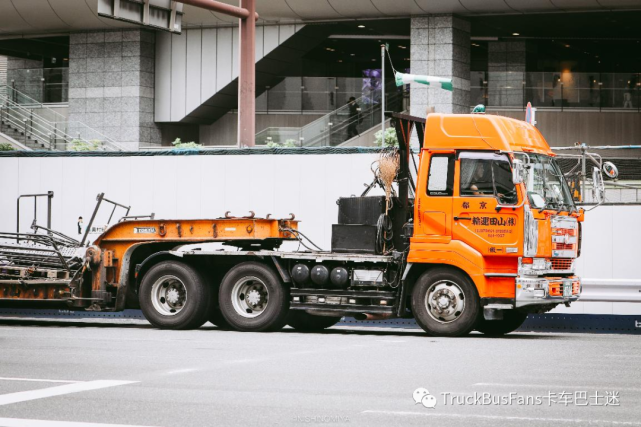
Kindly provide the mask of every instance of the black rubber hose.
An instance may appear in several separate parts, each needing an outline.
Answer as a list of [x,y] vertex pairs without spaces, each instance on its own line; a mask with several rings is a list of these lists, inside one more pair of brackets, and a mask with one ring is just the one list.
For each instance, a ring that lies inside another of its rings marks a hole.
[[385,214],[381,214],[377,222],[376,252],[378,254],[382,254],[391,251],[393,248],[392,240],[393,242],[393,224],[389,216]]

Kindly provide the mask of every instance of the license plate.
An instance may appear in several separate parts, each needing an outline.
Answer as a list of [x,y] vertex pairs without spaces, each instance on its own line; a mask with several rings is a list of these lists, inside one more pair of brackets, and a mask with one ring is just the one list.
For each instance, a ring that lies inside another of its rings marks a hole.
[[571,297],[572,295],[572,283],[570,282],[565,282],[563,285],[563,296],[566,297]]

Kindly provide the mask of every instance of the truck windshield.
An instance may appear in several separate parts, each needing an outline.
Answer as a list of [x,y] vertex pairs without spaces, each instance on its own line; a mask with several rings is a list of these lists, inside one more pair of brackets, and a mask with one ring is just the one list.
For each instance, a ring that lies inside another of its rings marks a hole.
[[532,206],[539,209],[552,209],[570,211],[576,209],[568,185],[558,164],[555,159],[549,156],[537,154],[516,154],[517,158],[527,163],[529,157],[529,166],[526,183],[529,201]]

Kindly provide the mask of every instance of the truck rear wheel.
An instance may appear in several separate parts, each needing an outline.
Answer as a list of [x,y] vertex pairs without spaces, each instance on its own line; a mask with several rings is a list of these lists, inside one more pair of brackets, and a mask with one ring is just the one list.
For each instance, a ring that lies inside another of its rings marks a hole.
[[226,274],[221,284],[219,294],[219,302],[222,315],[232,328],[239,331],[273,331],[281,329],[286,323],[289,306],[287,290],[282,283],[279,276],[270,268],[263,264],[255,262],[245,262],[234,267]]
[[141,309],[146,319],[155,327],[166,329],[191,329],[201,327],[206,321],[211,298],[211,289],[198,271],[192,267],[183,263],[174,261],[166,261],[153,266],[145,275],[142,281],[139,292],[139,298]]
[[335,325],[341,320],[341,317],[318,316],[305,312],[306,311],[291,310],[287,320],[287,324],[298,331],[305,332],[313,332],[320,331]]
[[503,319],[499,320],[492,320],[480,319],[475,329],[484,334],[490,336],[499,336],[507,334],[514,331],[520,327],[527,318],[527,313],[512,309],[503,311]]
[[477,290],[473,283],[464,275],[456,270],[444,268],[437,268],[424,273],[417,281],[412,292],[412,309],[417,322],[429,335],[436,336],[457,337],[467,335],[474,327],[480,314],[480,303]]

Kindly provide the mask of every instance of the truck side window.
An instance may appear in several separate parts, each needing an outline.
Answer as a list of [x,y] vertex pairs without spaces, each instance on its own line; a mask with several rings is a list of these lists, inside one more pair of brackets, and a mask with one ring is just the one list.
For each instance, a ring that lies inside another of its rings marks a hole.
[[460,171],[460,196],[492,196],[498,198],[501,204],[517,204],[517,199],[516,190],[512,180],[511,166],[506,156],[492,153],[462,153],[460,157],[461,164]]
[[452,196],[453,192],[454,155],[448,155],[436,154],[431,156],[427,189],[428,196]]

